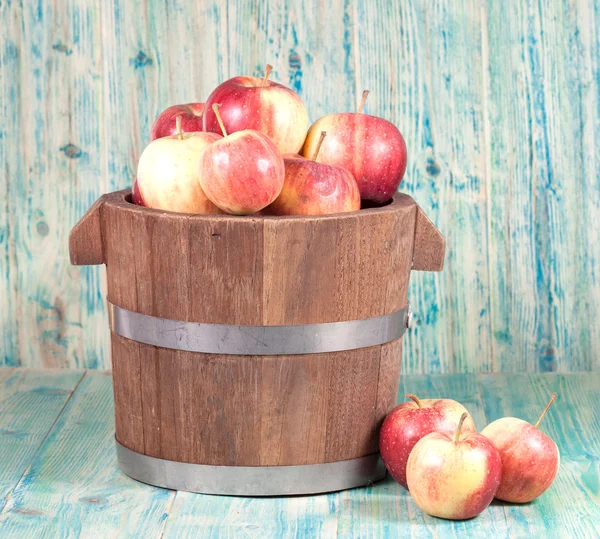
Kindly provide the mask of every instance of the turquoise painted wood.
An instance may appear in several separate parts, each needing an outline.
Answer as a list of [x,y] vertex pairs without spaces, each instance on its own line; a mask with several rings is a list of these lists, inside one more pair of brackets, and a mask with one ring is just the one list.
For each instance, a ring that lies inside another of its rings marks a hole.
[[600,358],[600,230],[592,224],[600,218],[600,65],[600,0],[559,0],[552,2],[435,1],[297,0],[247,2],[176,0],[66,0],[59,3],[0,1],[0,171],[0,364],[5,366],[92,368],[110,368],[103,267],[71,268],[67,255],[67,232],[101,193],[130,186],[153,119],[167,105],[205,99],[216,84],[237,74],[261,74],[267,61],[274,65],[274,78],[296,89],[305,101],[312,121],[329,112],[353,110],[364,87],[371,91],[365,111],[388,118],[400,127],[409,145],[409,164],[401,189],[411,194],[445,234],[449,246],[444,273],[414,273],[409,294],[415,313],[415,326],[405,340],[404,369],[405,373],[556,372],[599,370]]
[[81,371],[73,370],[69,372],[49,370],[39,370],[1,369],[0,374],[0,463],[0,511],[9,500],[13,486],[20,480],[83,375]]
[[551,491],[525,506],[508,504],[504,506],[509,535],[516,537],[600,537],[600,418],[600,372],[592,375],[515,375],[500,376],[486,375],[480,378],[481,394],[486,415],[489,421],[506,416],[516,416],[535,423],[552,392],[557,392],[558,398],[540,425],[541,429],[557,442],[561,455],[561,465]]
[[[491,298],[493,326],[493,356],[500,358],[500,370],[541,371],[569,370],[561,368],[561,362],[568,362],[571,370],[597,369],[600,328],[592,321],[598,317],[599,300],[598,250],[594,247],[598,232],[591,220],[600,207],[597,145],[600,125],[598,121],[599,41],[600,3],[590,1],[542,3],[519,3],[506,10],[498,2],[488,1],[488,29],[487,96],[490,140],[488,158],[492,176],[488,227],[490,240],[496,248],[490,252]],[[512,361],[501,360],[511,355]]]
[[[49,432],[41,447],[37,444],[27,449],[35,454],[24,473],[15,477],[0,515],[0,535],[4,538],[43,537],[63,538],[72,537],[159,537],[174,496],[174,492],[143,485],[121,474],[116,465],[111,375],[106,372],[88,372],[77,386],[77,390],[62,411],[56,409],[57,423],[46,426]],[[24,420],[30,415],[40,412],[33,399],[23,401],[19,414]],[[69,375],[68,371],[59,376],[47,376],[45,383],[61,387],[77,372]],[[11,464],[3,459],[0,463],[0,476],[10,469]]]
[[[425,514],[421,511],[404,488],[388,477],[385,481],[368,489],[358,489],[339,493],[340,504],[344,509],[338,520],[338,536],[356,538],[401,537],[430,538],[428,537],[457,538],[470,537],[474,534],[481,537],[508,537],[506,521],[502,506],[492,505],[478,518],[470,521],[453,521],[438,519]],[[438,375],[436,376],[409,376],[403,377],[398,400],[403,403],[405,393],[413,393],[424,398],[454,398],[463,404],[471,414],[478,429],[484,428],[486,421],[475,375]]]
[[[560,394],[541,426],[557,442],[562,455],[561,468],[553,486],[535,502],[523,506],[495,502],[479,516],[467,522],[451,522],[424,515],[404,490],[389,478],[371,487],[318,496],[258,499],[199,495],[153,488],[133,481],[118,472],[112,436],[113,420],[111,379],[107,373],[88,371],[76,386],[82,372],[35,372],[19,369],[0,369],[0,429],[16,419],[6,412],[8,402],[19,402],[22,429],[32,433],[35,422],[38,435],[26,437],[0,454],[0,478],[9,478],[1,486],[7,492],[6,505],[0,511],[0,537],[108,537],[221,538],[238,537],[261,538],[373,538],[386,537],[493,538],[547,537],[551,539],[600,537],[600,374],[512,374],[404,376],[399,394],[399,402],[409,390],[423,397],[449,396],[462,402],[472,414],[478,429],[500,416],[511,415],[534,421],[553,390]],[[68,401],[65,407],[47,406],[45,426],[34,416],[40,413],[40,399],[57,401],[59,396]]]

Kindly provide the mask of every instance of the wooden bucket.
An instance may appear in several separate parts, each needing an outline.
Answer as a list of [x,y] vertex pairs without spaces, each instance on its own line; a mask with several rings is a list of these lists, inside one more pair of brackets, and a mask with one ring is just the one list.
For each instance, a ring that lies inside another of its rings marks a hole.
[[329,216],[301,217],[244,217],[177,214],[134,206],[128,190],[101,196],[70,233],[70,254],[73,265],[106,264],[111,332],[117,453],[121,469],[133,478],[156,486],[205,493],[258,496],[329,492],[364,485],[386,476],[378,451],[378,431],[384,416],[395,405],[400,375],[402,338],[409,318],[407,288],[411,269],[440,271],[444,260],[444,239],[409,195],[397,194],[388,206]]

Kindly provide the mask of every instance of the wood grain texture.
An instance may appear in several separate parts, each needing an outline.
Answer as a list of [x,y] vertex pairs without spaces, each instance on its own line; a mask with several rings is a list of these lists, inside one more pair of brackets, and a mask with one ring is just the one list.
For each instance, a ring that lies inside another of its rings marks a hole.
[[491,196],[495,202],[490,207],[490,239],[497,247],[490,257],[494,327],[492,335],[501,370],[543,371],[598,370],[599,325],[584,322],[598,317],[600,287],[596,268],[600,251],[596,248],[597,230],[589,224],[600,208],[597,141],[598,133],[598,40],[599,2],[580,1],[575,3],[559,2],[547,6],[533,2],[526,2],[506,12],[494,2],[488,2],[488,49],[498,53],[489,55],[489,93]]
[[[20,7],[14,4],[3,3],[0,7],[0,17],[4,24],[0,45],[0,68],[2,75],[0,83],[0,166],[0,238],[0,366],[19,366],[19,351],[18,322],[16,315],[19,292],[16,282],[18,270],[14,237],[17,220],[17,208],[19,200],[14,192],[15,186],[8,178],[23,177],[23,160],[20,156],[20,121],[21,97],[19,89],[20,82],[19,77],[21,67],[19,52],[22,30]],[[8,137],[5,126],[12,126],[13,136]],[[8,155],[20,157],[17,159],[9,159]]]
[[260,465],[271,466],[294,462],[300,463],[317,462],[325,460],[327,441],[327,429],[331,397],[329,389],[330,378],[329,359],[326,354],[313,354],[286,358],[283,362],[279,356],[262,357],[259,379],[260,397],[259,401],[261,438]]
[[[21,479],[15,485],[0,516],[0,526],[3,538],[17,538],[29,536],[68,537],[103,537],[130,536],[159,537],[164,525],[164,520],[174,496],[173,492],[147,486],[127,478],[116,467],[112,397],[110,373],[86,373],[41,448],[31,447],[29,451],[37,452]],[[22,408],[22,414],[40,413],[36,407]],[[55,379],[46,391],[56,391],[60,384]],[[69,375],[65,372],[60,377],[68,381]]]
[[[181,215],[137,207],[127,202],[127,191],[104,196],[99,231],[86,227],[94,213],[86,215],[73,233],[84,238],[84,232],[100,235],[107,270],[109,302],[126,309],[168,319],[220,324],[273,325],[326,323],[376,317],[396,311],[405,305],[418,209],[411,197],[398,194],[388,206],[345,215],[321,217],[273,218],[245,218]],[[401,345],[393,344],[326,354],[263,357],[196,354],[158,348],[129,341],[113,334],[112,345],[117,439],[126,447],[155,457],[202,464],[250,466],[311,464],[351,459],[377,452],[379,425],[396,392],[400,371]],[[299,288],[307,292],[299,297]]]
[[[339,496],[339,504],[344,510],[339,513],[337,537],[352,538],[398,537],[450,537],[454,538],[471,537],[507,537],[507,526],[503,508],[499,506],[491,505],[478,517],[470,521],[451,521],[439,519],[425,514],[421,511],[404,488],[389,477],[385,480],[371,487],[341,492]],[[477,428],[481,429],[486,424],[483,406],[480,397],[476,375],[436,375],[434,376],[403,376],[397,401],[404,402],[406,393],[413,393],[422,398],[454,398],[463,404],[472,416]]]
[[[564,457],[555,484],[534,503],[525,505],[493,504],[474,520],[454,522],[425,516],[402,488],[389,478],[371,487],[324,495],[277,498],[251,498],[196,495],[182,492],[175,493],[143,485],[127,478],[118,472],[112,434],[111,378],[103,373],[87,373],[73,395],[41,448],[33,438],[17,449],[34,456],[23,478],[11,478],[13,493],[0,517],[2,537],[46,536],[53,537],[112,537],[117,535],[173,538],[196,537],[224,538],[229,537],[271,538],[290,537],[344,538],[407,537],[424,538],[501,537],[509,539],[523,537],[596,537],[600,532],[600,469],[597,456],[600,425],[598,387],[600,374],[468,375],[404,376],[398,400],[408,391],[427,397],[453,397],[464,403],[480,429],[488,422],[501,416],[536,417],[549,392],[558,391],[559,398],[544,420],[542,428],[557,441]],[[29,387],[42,389],[47,398],[74,384],[65,382],[80,373],[33,373],[21,370],[0,369],[0,402],[7,395],[13,400],[18,385],[39,378]],[[19,416],[33,418],[40,411],[38,397],[22,399]],[[15,459],[14,450],[8,456]]]
[[[372,213],[367,210],[346,215],[321,218],[264,219],[263,325],[320,323],[368,318],[391,313],[405,306],[413,248],[416,207],[413,200],[403,195],[398,195],[393,203]],[[298,290],[307,291],[299,295]]]
[[123,338],[115,334],[111,334],[111,355],[113,359],[114,392],[116,435],[120,443],[136,451],[143,452],[145,445],[144,435],[145,431],[143,422],[145,418],[142,394],[151,389],[157,389],[154,385],[148,384],[149,376],[143,376],[151,363],[147,361],[143,351],[138,343]]
[[107,195],[103,195],[95,202],[92,205],[72,229],[69,235],[69,248],[70,260],[72,265],[95,265],[104,264],[105,260],[103,242],[103,229],[102,208]]
[[414,273],[408,293],[415,312],[415,326],[405,346],[405,372],[555,371],[596,370],[600,367],[600,329],[596,323],[600,301],[600,231],[591,225],[600,215],[599,153],[600,9],[597,0],[581,0],[503,5],[475,0],[390,2],[358,0],[255,2],[172,0],[69,1],[43,4],[0,3],[3,30],[0,40],[0,151],[3,180],[0,187],[0,363],[9,365],[106,368],[110,366],[103,269],[95,267],[72,268],[68,262],[66,238],[71,227],[101,194],[131,185],[138,158],[149,137],[149,127],[161,109],[175,102],[204,101],[216,84],[236,74],[261,74],[267,61],[274,65],[273,77],[300,92],[312,121],[327,113],[354,109],[364,87],[371,91],[365,111],[394,121],[405,135],[409,151],[408,170],[401,189],[411,194],[447,239],[448,256],[443,274]]
[[311,538],[319,538],[328,539],[342,536],[337,534],[338,511],[344,511],[339,504],[339,494],[277,498],[251,498],[208,496],[200,496],[188,493],[178,492],[166,523],[163,538],[167,539],[194,539],[198,537],[223,538],[246,537],[250,539]]
[[[600,409],[596,405],[599,399],[598,393],[600,373],[591,373],[586,376],[549,374],[543,377],[531,374],[523,375],[508,374],[497,380],[489,375],[481,376],[481,387],[482,397],[486,405],[486,414],[490,422],[505,415],[518,417],[530,422],[535,422],[553,392],[557,393],[558,397],[540,427],[545,433],[556,441],[563,458],[576,458],[582,455],[582,447],[589,455],[596,455],[600,450]],[[551,420],[545,424],[549,414]]]
[[412,267],[413,270],[427,271],[442,271],[445,257],[445,239],[420,207],[417,211],[414,242],[415,243]]
[[[355,68],[357,54],[355,36],[357,24],[354,11],[354,2],[346,0],[332,0],[328,2],[317,0],[291,0],[273,3],[266,0],[258,0],[259,10],[252,9],[249,14],[242,12],[242,16],[256,17],[255,12],[259,12],[259,31],[248,39],[263,48],[258,55],[244,45],[245,41],[237,33],[241,21],[247,32],[249,24],[238,16],[238,26],[231,29],[230,36],[231,48],[240,50],[239,57],[242,62],[236,65],[237,69],[244,69],[245,65],[255,65],[257,74],[262,72],[267,62],[274,66],[274,77],[290,87],[300,94],[307,108],[311,123],[329,113],[355,111],[358,103],[356,98],[363,89],[357,87]],[[240,3],[233,2],[237,10]]]
[[402,339],[401,339],[384,344],[381,348],[378,382],[377,399],[375,409],[375,415],[376,421],[379,427],[391,409],[395,406],[401,381],[402,353]]
[[1,369],[0,374],[0,512],[11,496],[12,489],[19,481],[73,392],[83,375],[81,371],[62,372],[54,370],[26,371],[18,369]]
[[531,504],[519,505],[508,504],[504,505],[509,535],[513,537],[531,536],[566,537],[594,537],[600,534],[600,418],[600,373],[592,373],[584,375],[569,374],[527,375],[510,374],[500,377],[486,374],[480,378],[481,393],[487,418],[491,421],[504,416],[514,416],[534,423],[553,391],[559,395],[541,424],[539,428],[555,441],[561,454],[561,463],[556,479],[548,491]]
[[6,106],[14,110],[1,123],[3,146],[7,151],[1,151],[10,194],[3,204],[11,215],[4,242],[9,242],[10,272],[2,268],[2,280],[10,276],[9,312],[5,312],[15,342],[6,349],[15,351],[32,366],[60,367],[97,366],[107,359],[105,318],[102,299],[99,268],[78,269],[71,267],[67,254],[68,230],[106,187],[101,170],[104,154],[99,140],[103,119],[100,105],[103,81],[100,62],[102,43],[97,4],[75,2],[28,4],[2,3],[0,15],[10,30],[2,39],[8,71],[2,66],[2,85],[9,84]]
[[406,138],[409,154],[407,173],[400,189],[411,194],[447,239],[447,265],[442,275],[413,273],[409,295],[414,307],[414,330],[405,347],[405,372],[459,372],[491,369],[487,257],[487,242],[485,228],[486,199],[484,175],[484,148],[481,73],[481,48],[480,3],[475,0],[458,2],[404,2],[399,5],[383,1],[355,3],[357,26],[357,80],[371,91],[364,111],[386,118],[397,125]]
[[[376,452],[378,447],[378,429],[396,394],[400,367],[401,341],[388,345],[347,352],[290,356],[224,356],[188,353],[139,345],[113,334],[113,358],[117,440],[131,449],[159,458],[216,465],[254,466],[311,464],[349,459]],[[384,363],[380,365],[380,353],[384,353]],[[137,349],[142,360],[139,368]]]

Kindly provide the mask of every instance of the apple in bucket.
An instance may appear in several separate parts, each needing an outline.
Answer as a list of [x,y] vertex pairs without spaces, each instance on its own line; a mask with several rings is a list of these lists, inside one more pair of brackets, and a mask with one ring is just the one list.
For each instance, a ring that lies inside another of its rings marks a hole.
[[[448,399],[420,399],[412,394],[407,394],[406,398],[412,400],[399,405],[388,414],[383,423],[380,432],[380,453],[388,471],[396,481],[407,489],[406,468],[410,453],[417,442],[424,436],[434,431],[447,432],[455,431],[462,415],[466,410],[461,404],[454,400]],[[464,433],[476,433],[475,425],[469,415],[464,421],[462,429]]]
[[203,131],[225,134],[213,109],[213,104],[218,104],[222,122],[228,134],[244,130],[255,130],[268,136],[276,145],[281,153],[296,153],[302,148],[308,128],[308,115],[305,107],[299,96],[289,88],[268,79],[273,66],[267,65],[266,73],[263,78],[244,76],[235,77],[224,82],[213,91],[207,100],[203,120]]
[[136,177],[134,180],[132,188],[132,203],[136,205],[142,206],[146,206],[146,205],[141,194],[139,190],[139,185]]
[[159,138],[177,135],[176,117],[181,117],[181,130],[187,133],[202,131],[202,118],[205,105],[202,103],[189,103],[187,104],[173,105],[161,112],[153,124],[151,129],[150,140],[152,141]]
[[489,424],[481,433],[492,441],[499,452],[502,459],[503,470],[502,479],[495,497],[501,500],[514,503],[527,503],[538,497],[549,488],[557,474],[560,462],[560,455],[556,443],[539,429],[539,425],[549,408],[556,398],[556,393],[554,393],[537,421],[534,425],[524,420],[512,417],[501,418]]
[[[360,210],[360,194],[355,180],[351,173],[342,167],[317,163],[316,159],[320,147],[320,143],[311,159],[306,159],[298,155],[292,154],[284,155],[285,173],[285,179],[282,191],[275,201],[267,208],[267,212],[273,215],[321,215]],[[326,135],[324,131],[320,139],[321,144]]]
[[198,160],[204,149],[223,137],[215,133],[196,132],[192,133],[183,133],[181,126],[181,117],[176,117],[178,135],[162,137],[151,142],[143,151],[138,164],[137,175],[132,195],[135,204],[143,200],[143,205],[152,208],[185,213],[210,214],[222,213],[205,195],[198,181]]
[[361,113],[369,91],[365,90],[357,112],[330,114],[319,119],[311,126],[302,150],[302,156],[309,157],[313,155],[319,140],[319,132],[326,131],[328,135],[319,153],[317,161],[325,164],[342,166],[352,173],[358,184],[362,199],[380,204],[389,200],[396,191],[405,173],[407,161],[407,148],[401,133],[395,125],[385,119]]
[[441,432],[433,432],[420,439],[411,451],[407,465],[407,480],[409,490],[415,502],[422,510],[430,515],[448,519],[459,520],[473,518],[482,512],[492,501],[500,484],[502,473],[502,461],[500,455],[492,442],[483,435],[472,432],[462,432],[463,425],[468,416],[466,411],[461,417],[455,433]]
[[223,139],[217,134],[218,140],[207,146],[200,156],[198,167],[198,175],[200,186],[211,202],[229,214],[244,215],[258,212],[273,202],[279,195],[283,187],[285,171],[283,158],[272,140],[258,131],[247,129],[229,134],[221,120],[218,104],[213,104],[212,108],[224,134]]

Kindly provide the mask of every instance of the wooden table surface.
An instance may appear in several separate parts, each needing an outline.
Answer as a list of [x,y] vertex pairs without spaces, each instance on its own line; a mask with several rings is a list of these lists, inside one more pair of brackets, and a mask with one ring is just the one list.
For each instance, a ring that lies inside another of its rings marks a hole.
[[234,537],[261,538],[302,537],[338,537],[351,538],[388,537],[600,537],[600,373],[552,374],[435,375],[403,377],[400,396],[409,391],[424,397],[443,396],[459,400],[471,411],[478,429],[497,418],[511,414],[534,422],[553,390],[560,395],[541,426],[557,443],[561,452],[561,468],[553,485],[541,498],[528,505],[494,503],[477,518],[457,523],[426,516],[399,485],[389,478],[370,487],[321,496],[255,499],[199,495],[150,487],[124,476],[117,467],[113,435],[114,430],[111,373],[95,371],[4,369],[0,369],[0,538],[49,537]]

